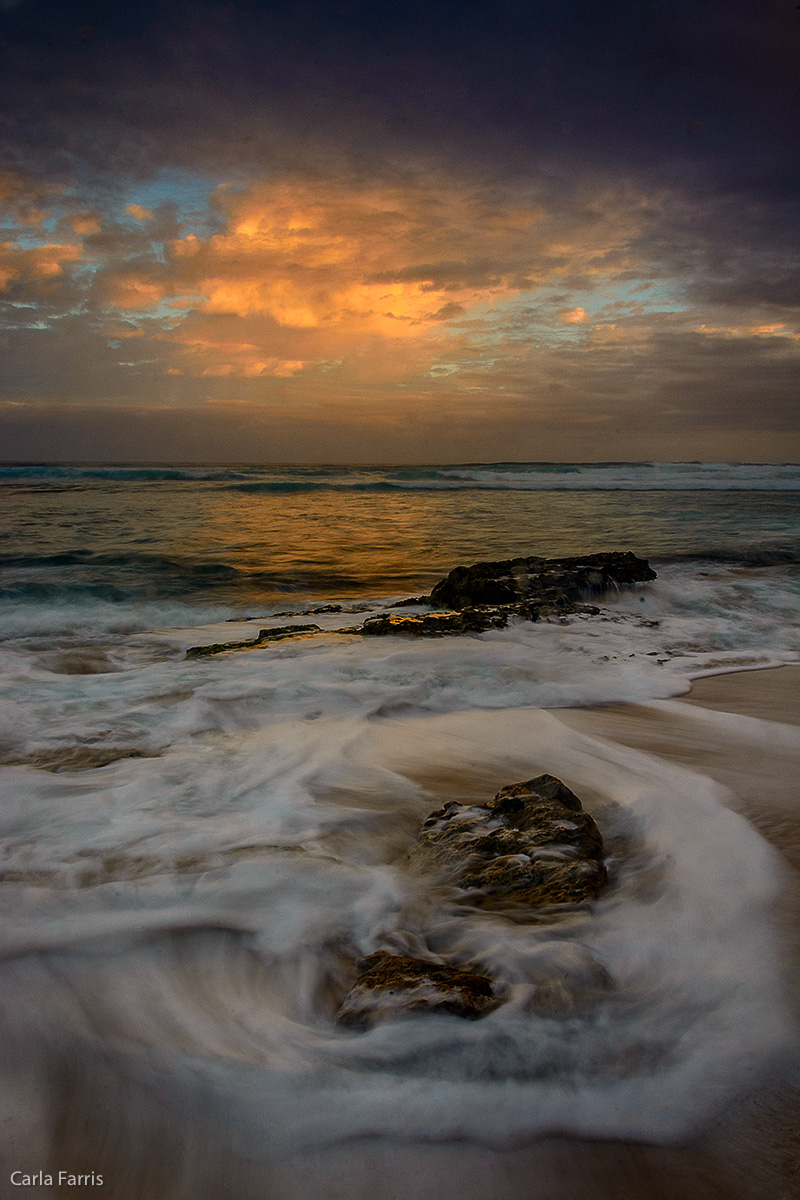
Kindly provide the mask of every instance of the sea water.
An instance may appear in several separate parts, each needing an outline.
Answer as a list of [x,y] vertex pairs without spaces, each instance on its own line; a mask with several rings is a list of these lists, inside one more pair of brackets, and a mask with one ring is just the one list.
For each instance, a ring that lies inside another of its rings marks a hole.
[[[547,1132],[662,1141],[680,1139],[796,1045],[781,993],[780,958],[769,913],[782,884],[778,856],[728,804],[725,789],[702,774],[573,730],[558,715],[568,707],[624,701],[655,704],[685,693],[698,675],[799,661],[800,469],[792,465],[507,463],[416,468],[11,466],[0,470],[4,524],[0,553],[0,866],[7,1143],[43,1166],[52,1134],[55,1077],[66,1070],[78,1107],[114,1076],[116,1139],[146,1157],[148,1136],[167,1119],[179,1139],[266,1160],[371,1136],[518,1145]],[[447,886],[409,871],[407,855],[423,819],[446,799],[485,802],[502,786],[546,772],[559,776],[582,798],[604,835],[612,886],[590,909],[566,909],[536,923],[517,923],[464,906]],[[400,598],[421,596],[455,564],[522,554],[560,555],[629,549],[650,560],[658,580],[602,598],[600,614],[514,624],[479,635],[434,639],[364,638],[340,632]],[[381,948],[475,966],[493,975],[509,1001],[481,1021],[413,1016],[360,1034],[338,1029],[333,1018],[363,956]],[[536,1015],[525,1001],[537,981],[578,979],[585,961],[600,963],[614,983],[602,996],[552,1015]],[[259,629],[295,620],[319,624],[322,634],[198,660],[184,657],[189,646],[253,638]],[[769,736],[790,741],[797,731],[775,722]]]

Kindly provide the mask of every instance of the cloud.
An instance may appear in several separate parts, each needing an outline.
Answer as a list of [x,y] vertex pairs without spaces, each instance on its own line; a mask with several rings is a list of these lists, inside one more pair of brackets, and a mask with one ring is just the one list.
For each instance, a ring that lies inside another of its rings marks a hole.
[[[702,281],[690,276],[710,250],[676,198],[619,186],[521,189],[493,182],[480,188],[443,173],[404,173],[392,182],[279,175],[213,191],[208,215],[180,219],[175,205],[155,205],[146,221],[119,204],[117,216],[73,202],[59,222],[74,240],[23,248],[19,240],[6,246],[9,297],[24,286],[35,307],[8,327],[0,378],[4,393],[27,405],[44,407],[57,398],[79,414],[90,400],[145,411],[154,401],[195,413],[197,445],[218,453],[206,405],[214,401],[232,412],[264,411],[244,421],[249,429],[268,429],[277,409],[311,456],[324,431],[334,444],[353,444],[358,426],[382,458],[398,454],[401,428],[410,422],[450,439],[460,429],[476,455],[489,433],[503,458],[530,443],[529,426],[555,444],[581,446],[587,430],[614,440],[618,453],[657,454],[670,428],[682,428],[686,439],[725,429],[742,437],[756,419],[747,406],[756,403],[763,438],[788,428],[790,378],[797,365],[797,325],[782,309],[765,318],[745,289],[743,308],[699,301]],[[649,429],[650,451],[634,439]],[[338,443],[330,422],[343,427]]]
[[[797,350],[796,185],[785,165],[793,142],[791,13],[769,4],[756,20],[744,0],[616,6],[614,13],[513,3],[460,5],[458,28],[442,5],[283,4],[152,1],[116,8],[39,0],[0,14],[0,86],[7,167],[0,176],[0,373],[5,395],[27,406],[69,405],[77,423],[88,401],[113,408],[119,438],[128,437],[119,409],[197,412],[196,441],[214,454],[221,428],[206,411],[217,400],[260,447],[279,443],[258,440],[277,409],[308,448],[356,446],[359,426],[373,451],[426,450],[433,436],[471,455],[550,445],[584,453],[591,428],[637,454],[660,453],[682,429],[689,457],[700,453],[692,437],[739,436],[762,421],[764,439],[788,425],[787,389]],[[427,442],[399,432],[410,424],[426,431]]]
[[748,0],[707,0],[700,5],[674,0],[652,6],[621,0],[612,11],[589,5],[561,8],[506,0],[493,6],[462,0],[455,26],[449,6],[418,2],[376,9],[375,4],[242,0],[234,6],[203,0],[144,0],[133,7],[40,0],[3,13],[0,89],[8,140],[16,162],[34,155],[51,175],[73,169],[141,177],[162,166],[225,173],[311,164],[359,169],[386,160],[433,158],[466,167],[472,163],[507,174],[568,162],[629,168],[634,162],[680,173],[702,161],[726,162],[744,155],[773,163],[787,160],[795,141],[796,21],[792,6],[766,3],[755,12]]
[[154,214],[152,209],[147,208],[138,204],[130,203],[125,208],[126,214],[139,221],[146,221],[152,219]]
[[[366,184],[346,179],[280,178],[216,192],[211,199],[216,216],[213,229],[205,233],[182,230],[148,254],[131,253],[142,245],[127,234],[114,240],[106,229],[85,239],[86,251],[97,254],[108,247],[109,258],[96,275],[93,292],[97,302],[118,312],[161,311],[165,327],[160,339],[170,372],[251,376],[270,373],[262,364],[303,361],[305,368],[337,359],[363,376],[365,358],[371,359],[369,374],[379,379],[383,363],[388,382],[404,369],[411,373],[430,367],[444,339],[453,337],[446,323],[457,317],[461,334],[469,329],[468,319],[499,308],[525,291],[578,278],[587,289],[634,266],[625,244],[641,233],[643,200],[628,189],[621,194],[595,196],[591,207],[579,196],[571,205],[539,196],[533,199],[501,187],[463,189],[455,179],[406,175],[402,182]],[[472,257],[458,254],[469,246]]]
[[443,305],[433,313],[426,314],[424,319],[440,321],[449,320],[466,314],[467,310],[463,305],[452,301]]
[[691,288],[691,296],[700,303],[738,307],[761,305],[796,309],[800,308],[800,262],[789,271],[782,262],[773,273],[766,274],[762,268],[753,271],[748,264],[743,270],[724,279],[697,281]]
[[558,314],[558,320],[564,324],[581,324],[587,321],[587,315],[585,309],[580,306],[573,309],[563,310]]
[[31,304],[55,301],[69,295],[70,267],[80,260],[80,248],[72,244],[45,243],[28,249],[11,242],[0,243],[0,296]]
[[47,215],[49,202],[54,190],[53,186],[45,182],[28,177],[23,171],[5,169],[0,171],[0,214],[24,226],[39,224]]

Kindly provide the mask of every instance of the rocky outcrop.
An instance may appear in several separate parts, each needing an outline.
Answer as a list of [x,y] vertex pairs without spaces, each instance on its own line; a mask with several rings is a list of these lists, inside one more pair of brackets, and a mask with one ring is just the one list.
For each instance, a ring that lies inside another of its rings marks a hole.
[[[585,601],[606,592],[657,578],[647,562],[627,551],[559,559],[528,557],[456,567],[432,589],[431,595],[397,601],[391,609],[427,604],[444,611],[405,615],[386,611],[365,619],[361,625],[327,631],[331,633],[370,636],[402,635],[432,637],[484,632],[505,627],[511,617],[532,621],[569,614],[597,615],[601,610]],[[296,625],[262,629],[255,639],[192,647],[186,651],[186,658],[204,657],[231,650],[253,649],[282,638],[311,636],[322,632],[318,624]],[[362,606],[346,608],[336,605],[304,610],[305,614],[365,611]]]
[[[473,906],[508,912],[515,921],[549,920],[539,914],[557,905],[582,903],[597,898],[607,882],[601,834],[575,794],[557,778],[546,773],[534,779],[504,787],[485,805],[466,805],[452,802],[428,816],[409,855],[412,865],[456,885]],[[586,947],[563,941],[546,941],[531,956],[528,978],[498,984],[480,970],[378,950],[358,963],[360,973],[337,1013],[338,1025],[363,1031],[378,1023],[411,1015],[437,1012],[477,1020],[512,998],[518,1011],[561,1017],[598,1001],[614,986],[609,974]]]
[[562,615],[567,612],[596,616],[601,610],[596,606],[572,604],[556,609],[550,605],[538,607],[534,603],[463,609],[459,612],[438,612],[404,617],[388,613],[382,613],[366,619],[361,627],[336,630],[340,633],[358,633],[369,636],[402,635],[421,637],[435,637],[484,632],[491,629],[505,628],[510,617],[514,616],[533,621],[555,614]]
[[505,627],[509,614],[499,609],[482,610],[467,608],[460,612],[438,612],[419,615],[406,616],[384,613],[368,618],[363,622],[360,631],[363,635],[376,636],[400,633],[413,636],[434,636],[455,635],[473,632],[482,632],[488,629]]
[[491,981],[487,976],[444,964],[378,951],[359,962],[361,973],[340,1007],[336,1020],[339,1025],[363,1031],[377,1023],[412,1014],[446,1013],[476,1020],[498,1005]]
[[488,909],[522,905],[533,907],[579,903],[597,898],[608,880],[602,857],[602,838],[592,817],[583,811],[580,801],[569,788],[550,774],[504,788],[488,804],[467,806],[453,801],[429,816],[410,855],[412,862],[423,867],[434,866],[444,871],[474,904]]
[[545,607],[562,611],[609,590],[655,579],[656,575],[647,562],[630,552],[612,552],[550,560],[533,556],[456,567],[431,590],[430,602],[435,607],[459,610],[476,606],[525,604],[534,610]]
[[223,643],[218,643],[188,648],[185,655],[186,659],[210,656],[226,651],[258,648],[268,642],[292,637],[309,636],[321,632],[320,626],[313,624],[298,624],[286,626],[261,629],[255,638],[242,641],[234,641]]
[[616,552],[574,558],[548,559],[533,557],[481,563],[456,568],[433,588],[430,597],[417,597],[415,603],[429,602],[432,606],[449,611],[407,616],[384,613],[366,619],[360,630],[365,635],[443,636],[482,632],[506,626],[511,616],[530,621],[573,613],[596,616],[601,610],[585,602],[590,597],[657,578],[648,563],[631,553]]

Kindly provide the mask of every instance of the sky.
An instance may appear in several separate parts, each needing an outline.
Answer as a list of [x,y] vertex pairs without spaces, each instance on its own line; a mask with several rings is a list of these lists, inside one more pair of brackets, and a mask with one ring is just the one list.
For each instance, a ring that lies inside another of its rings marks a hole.
[[795,461],[800,450],[796,429],[800,327],[798,118],[800,7],[795,0],[620,0],[496,0],[455,4],[426,0],[264,0],[0,0],[0,458],[6,461],[375,462],[690,460]]

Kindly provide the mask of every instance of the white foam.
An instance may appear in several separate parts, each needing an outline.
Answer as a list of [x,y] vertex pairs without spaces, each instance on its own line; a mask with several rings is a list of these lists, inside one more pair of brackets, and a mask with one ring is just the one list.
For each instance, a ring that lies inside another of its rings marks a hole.
[[[435,473],[441,478],[440,486],[491,488],[522,490],[606,491],[611,490],[640,491],[660,490],[679,491],[738,491],[747,490],[770,491],[792,491],[800,489],[800,473],[796,464],[701,463],[649,463],[573,464],[510,464],[501,467],[491,464],[444,468]],[[415,487],[415,481],[411,479],[404,482],[407,487]]]
[[235,613],[228,605],[211,605],[199,606],[178,601],[143,601],[113,602],[95,599],[67,602],[61,601],[19,602],[4,600],[0,603],[0,638],[9,639],[55,635],[63,638],[82,633],[95,637],[104,634],[130,634],[158,628],[198,625],[225,621]]
[[[597,618],[512,626],[479,636],[418,641],[326,634],[196,661],[182,657],[185,645],[246,635],[249,626],[219,624],[102,641],[114,668],[95,674],[62,673],[53,663],[53,646],[21,642],[3,652],[3,746],[18,762],[0,769],[0,863],[10,924],[0,941],[16,1024],[29,1037],[74,1038],[85,1058],[110,1054],[180,1108],[203,1102],[221,1132],[257,1153],[281,1153],[374,1133],[427,1138],[471,1137],[504,1146],[546,1132],[667,1139],[679,1137],[792,1045],[769,914],[781,881],[775,856],[747,823],[726,808],[727,793],[703,776],[572,731],[541,708],[636,699],[666,713],[698,672],[797,659],[796,635],[788,626],[791,584],[715,569],[697,577],[676,566],[646,592],[624,594]],[[425,816],[445,797],[480,803],[500,786],[544,771],[563,777],[597,817],[610,850],[616,883],[593,911],[549,927],[517,925],[455,907],[449,894],[406,870],[404,856]],[[612,975],[616,989],[585,1012],[547,1019],[511,1002],[477,1024],[445,1018],[400,1023],[360,1035],[338,1033],[332,1018],[360,956],[382,946],[482,963],[518,998],[545,967],[586,952]],[[77,747],[140,752],[93,770],[40,771],[37,756]],[[757,746],[764,723],[703,712],[696,720],[723,722]],[[319,622],[335,628],[342,614],[326,614]]]
[[[150,760],[130,760],[80,778],[16,771],[18,803],[3,832],[21,848],[5,860],[54,871],[55,893],[35,886],[13,890],[14,934],[5,951],[71,948],[58,977],[83,996],[82,1007],[65,1016],[60,982],[26,999],[45,1028],[54,1021],[90,1041],[96,1036],[86,1021],[112,1024],[157,1055],[146,1072],[171,1064],[158,1086],[177,1103],[188,1088],[204,1096],[229,1136],[247,1140],[249,1152],[278,1154],[378,1132],[433,1139],[468,1136],[502,1146],[545,1132],[666,1139],[682,1136],[715,1104],[748,1082],[792,1037],[779,997],[778,957],[767,919],[780,882],[775,856],[747,823],[724,806],[725,792],[698,775],[572,732],[551,714],[520,708],[384,719],[352,714],[236,732]],[[521,926],[462,910],[402,865],[402,850],[435,800],[412,781],[432,771],[506,782],[552,770],[587,800],[612,848],[616,834],[635,835],[639,848],[618,851],[618,883],[591,915],[555,927]],[[578,941],[611,973],[617,988],[589,1012],[558,1019],[530,1016],[509,1005],[476,1024],[445,1018],[406,1022],[358,1036],[337,1033],[331,1024],[341,964],[382,945],[429,945],[460,960],[476,961],[513,986],[541,969],[542,948],[554,939]],[[191,929],[238,930],[221,961],[215,948],[221,933],[130,950],[130,938]],[[111,857],[108,882],[75,889],[76,864],[102,861]],[[90,964],[77,951],[99,945],[104,956]]]

